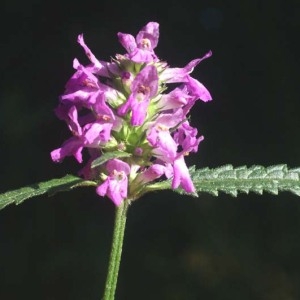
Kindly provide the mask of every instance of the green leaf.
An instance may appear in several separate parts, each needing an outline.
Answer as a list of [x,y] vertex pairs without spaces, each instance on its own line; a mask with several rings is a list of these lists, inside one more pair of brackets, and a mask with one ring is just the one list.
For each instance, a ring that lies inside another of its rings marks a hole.
[[212,169],[207,168],[196,170],[195,167],[190,168],[190,173],[195,186],[198,192],[207,192],[213,195],[217,196],[220,191],[231,195],[235,197],[237,196],[239,192],[248,194],[250,191],[259,194],[266,192],[277,195],[279,191],[288,191],[300,196],[300,168],[288,169],[285,164],[277,165],[266,167],[255,165],[250,167],[242,166],[234,168],[232,165],[226,165],[218,168]]
[[109,152],[102,154],[102,156],[94,160],[91,164],[91,168],[93,168],[97,167],[101,165],[107,161],[111,159],[125,157],[129,157],[133,154],[129,153],[120,151],[111,151],[113,152]]
[[[242,166],[234,168],[232,165],[225,165],[214,169],[206,168],[196,170],[194,165],[189,170],[189,171],[197,192],[207,192],[217,197],[220,191],[229,194],[235,197],[240,193],[246,193],[253,192],[261,195],[263,192],[267,192],[276,195],[281,191],[289,191],[300,197],[300,168],[288,169],[285,164],[281,164],[267,167],[256,165],[250,167]],[[145,188],[146,192],[158,190],[171,189],[171,181],[167,180],[149,185]],[[186,194],[185,190],[179,189],[174,190],[181,194]]]
[[57,179],[53,179],[45,182],[41,182],[36,184],[34,184],[1,194],[0,195],[0,210],[10,204],[15,203],[16,205],[20,204],[25,200],[37,196],[47,193],[50,195],[52,195],[58,192],[71,190],[76,187],[85,186],[94,186],[97,184],[92,181],[86,181],[78,177],[71,175],[66,175],[65,177]]
[[[279,191],[288,191],[300,196],[300,167],[290,169],[284,164],[269,167],[257,166],[257,165],[250,167],[242,166],[234,168],[232,165],[227,165],[213,169],[207,168],[196,170],[194,165],[189,170],[197,192],[206,192],[216,196],[221,192],[229,194],[235,197],[240,193],[245,193],[254,192],[261,195],[264,191],[272,194],[277,195]],[[47,193],[50,195],[63,191],[68,191],[76,187],[87,186],[95,186],[98,184],[93,181],[86,181],[78,177],[71,175],[66,175],[65,177],[35,184],[1,194],[0,195],[0,210],[10,204],[14,203],[17,205],[30,198]],[[171,180],[166,180],[147,185],[142,190],[138,197],[148,192],[171,189]],[[184,190],[180,189],[174,190],[181,194],[186,194]],[[118,153],[123,153],[125,158],[131,155],[129,153],[117,152]],[[196,192],[191,196],[197,196]]]

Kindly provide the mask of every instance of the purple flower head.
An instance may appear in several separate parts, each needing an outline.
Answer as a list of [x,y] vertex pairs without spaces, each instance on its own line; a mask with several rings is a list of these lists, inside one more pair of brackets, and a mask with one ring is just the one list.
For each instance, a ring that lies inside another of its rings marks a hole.
[[127,57],[131,60],[137,63],[146,63],[154,61],[158,61],[158,59],[154,52],[154,48],[157,46],[159,37],[159,24],[155,22],[149,22],[137,35],[135,39],[131,34],[127,34],[119,32],[118,35],[119,40],[123,47],[127,50],[128,54]]
[[106,163],[106,170],[108,174],[104,182],[97,187],[96,192],[101,196],[108,196],[118,207],[122,202],[123,200],[127,198],[128,184],[128,179],[127,175],[129,175],[130,171],[130,166],[126,163],[118,159],[112,159]]
[[[116,205],[120,205],[125,199],[133,200],[138,198],[153,187],[147,188],[154,181],[167,178],[172,180],[172,189],[181,188],[190,193],[194,193],[195,189],[183,156],[193,152],[197,152],[199,143],[203,140],[203,136],[199,136],[197,129],[192,127],[188,122],[190,110],[199,99],[205,102],[212,100],[210,93],[203,84],[191,76],[193,69],[203,60],[211,56],[211,51],[201,58],[194,59],[182,68],[170,67],[167,62],[159,60],[154,51],[158,43],[159,37],[159,24],[155,22],[150,22],[140,30],[136,36],[126,33],[118,32],[118,39],[127,52],[125,55],[117,54],[112,56],[111,62],[99,60],[84,41],[83,34],[79,35],[77,40],[87,56],[89,61],[87,65],[82,65],[77,59],[73,60],[74,73],[66,84],[65,90],[55,111],[58,118],[66,123],[71,135],[60,147],[51,152],[52,161],[61,162],[66,156],[74,156],[79,163],[83,163],[83,152],[89,156],[79,174],[86,179],[94,181],[97,187],[96,192],[101,196],[108,196]],[[100,156],[105,163],[95,166],[95,162]],[[171,89],[173,83],[178,84],[175,88]]]
[[157,70],[154,66],[150,65],[145,67],[140,71],[132,82],[131,87],[131,93],[127,101],[123,105],[119,107],[118,112],[119,115],[124,116],[128,111],[132,110],[131,125],[136,126],[142,125],[146,117],[148,107],[151,97],[155,96],[157,92],[158,88],[158,77]]

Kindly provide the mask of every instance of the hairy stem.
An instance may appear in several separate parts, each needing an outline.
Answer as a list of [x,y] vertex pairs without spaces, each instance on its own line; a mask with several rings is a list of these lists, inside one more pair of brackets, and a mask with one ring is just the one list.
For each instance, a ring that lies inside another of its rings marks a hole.
[[117,283],[122,251],[123,242],[125,229],[126,224],[127,212],[129,204],[128,201],[123,201],[119,207],[116,207],[115,219],[113,237],[110,257],[107,276],[104,293],[103,300],[114,300]]

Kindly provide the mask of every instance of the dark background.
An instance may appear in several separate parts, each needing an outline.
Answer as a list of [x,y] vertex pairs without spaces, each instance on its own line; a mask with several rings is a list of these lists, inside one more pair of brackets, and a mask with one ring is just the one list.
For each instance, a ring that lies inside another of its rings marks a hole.
[[[192,74],[207,86],[215,100],[209,103],[197,103],[192,112],[192,123],[205,136],[198,153],[190,156],[188,162],[199,167],[214,167],[229,163],[235,166],[259,164],[266,165],[285,163],[290,167],[300,166],[299,117],[300,106],[299,91],[299,0],[273,1],[131,1],[70,1],[6,0],[1,4],[0,21],[1,28],[0,135],[0,192],[71,173],[75,174],[80,168],[73,158],[67,158],[61,165],[52,163],[48,152],[60,146],[65,136],[65,125],[55,117],[53,111],[68,79],[73,73],[72,61],[75,56],[83,63],[88,62],[76,40],[78,34],[83,32],[87,43],[99,59],[107,60],[116,53],[125,53],[116,36],[118,31],[135,34],[149,21],[160,22],[160,40],[156,52],[160,58],[168,61],[171,66],[183,66],[191,60],[201,56],[211,49],[214,55],[200,64]],[[218,197],[203,194],[197,199],[177,195],[170,191],[147,195],[130,208],[121,268],[116,299],[224,300],[229,299],[300,300],[300,199],[288,193],[278,195],[241,195],[235,198],[222,194]],[[106,274],[114,215],[114,207],[110,200],[96,197],[94,189],[78,189],[71,192],[31,199],[19,206],[11,206],[0,212],[0,299],[92,300],[101,298]]]

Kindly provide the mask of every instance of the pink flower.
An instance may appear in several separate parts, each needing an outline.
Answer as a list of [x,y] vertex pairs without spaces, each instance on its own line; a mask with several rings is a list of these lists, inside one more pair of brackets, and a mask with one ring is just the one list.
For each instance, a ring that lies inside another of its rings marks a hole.
[[146,63],[154,61],[158,61],[158,59],[154,52],[154,48],[157,46],[159,37],[159,24],[155,22],[149,22],[137,35],[135,39],[131,34],[126,34],[119,32],[118,35],[119,40],[123,47],[127,50],[128,54],[126,57],[133,61],[137,63]]
[[201,58],[195,59],[193,60],[184,67],[182,68],[165,68],[165,70],[161,73],[160,78],[162,80],[168,83],[172,83],[185,82],[186,80],[186,76],[190,74],[197,65],[203,60],[211,56],[212,52],[210,51]]
[[197,129],[190,126],[188,121],[186,121],[180,125],[177,129],[174,135],[174,139],[177,143],[181,145],[182,149],[181,153],[183,154],[187,154],[190,152],[196,152],[198,151],[198,147],[199,143],[205,138],[203,136],[197,137],[198,132]]
[[183,188],[187,193],[193,193],[195,192],[195,188],[190,176],[189,171],[184,160],[184,156],[183,155],[179,155],[174,162],[173,167],[173,173],[172,188],[175,189],[179,187]]
[[112,97],[117,97],[117,91],[114,89],[100,82],[99,78],[93,73],[93,68],[85,67],[79,63],[77,59],[74,59],[73,67],[77,70],[73,76],[69,80],[66,85],[64,94],[60,98],[62,103],[66,103],[71,102],[75,104],[79,104],[87,108],[91,108],[92,105],[97,104],[98,99],[104,95],[108,94]]
[[154,122],[150,124],[147,133],[147,139],[150,144],[153,148],[152,153],[155,157],[165,162],[169,163],[173,163],[173,162],[177,155],[177,151],[178,145],[172,136],[170,129],[178,125],[182,120],[182,115],[180,109],[176,113],[172,114],[160,114]]
[[86,124],[83,128],[79,125],[77,117],[77,111],[74,106],[72,106],[69,114],[70,118],[68,122],[69,127],[72,131],[74,136],[70,138],[64,142],[61,148],[56,149],[51,152],[51,156],[52,160],[58,162],[62,161],[65,157],[73,155],[80,164],[82,161],[82,150],[84,147],[91,148],[99,148],[109,140],[111,135],[112,123],[104,123],[98,122],[90,123]]
[[160,74],[160,79],[168,83],[181,83],[179,82],[185,83],[185,85],[189,94],[194,97],[195,100],[200,99],[205,102],[212,100],[212,98],[209,92],[204,85],[197,80],[193,78],[189,75],[198,64],[203,60],[211,56],[213,52],[209,51],[209,52],[202,57],[203,58],[196,59],[192,61],[183,68],[167,68]]
[[[201,58],[194,59],[182,68],[170,68],[166,62],[160,61],[154,51],[158,43],[159,37],[159,24],[155,22],[149,22],[138,33],[136,37],[126,33],[118,33],[119,41],[128,53],[124,55],[116,54],[110,62],[99,60],[86,44],[81,33],[78,37],[78,42],[85,52],[89,60],[89,64],[84,66],[75,58],[72,65],[76,71],[66,83],[65,90],[55,111],[58,118],[66,123],[71,133],[71,137],[64,142],[61,147],[51,151],[51,157],[54,162],[61,162],[66,156],[74,156],[79,163],[83,162],[83,150],[88,154],[87,161],[81,170],[80,175],[86,179],[96,181],[98,196],[108,196],[116,205],[120,205],[125,199],[135,199],[147,191],[147,186],[152,182],[159,179],[163,176],[172,180],[172,189],[180,187],[189,193],[194,193],[195,189],[183,157],[191,152],[197,152],[199,143],[203,140],[203,136],[198,136],[198,131],[188,123],[188,113],[198,99],[206,102],[211,100],[210,93],[203,84],[190,75],[193,70],[202,60],[211,56],[211,51]],[[170,83],[178,83],[177,88],[171,89]]]
[[80,34],[77,39],[78,43],[82,46],[87,56],[91,62],[92,64],[87,67],[95,74],[105,77],[111,77],[111,74],[115,74],[115,75],[119,73],[119,71],[118,67],[115,62],[111,63],[103,61],[99,61],[95,56],[90,49],[85,43],[83,36],[83,34]]
[[137,181],[138,181],[142,184],[147,184],[145,183],[151,182],[165,174],[165,169],[167,168],[163,165],[157,163],[152,165],[140,173],[137,177]]
[[193,97],[188,94],[187,91],[183,91],[185,90],[178,88],[176,88],[167,94],[163,94],[159,101],[158,106],[161,110],[162,111],[166,110],[175,109],[182,107],[186,105],[192,100],[193,100]]
[[194,99],[197,100],[199,99],[205,102],[212,100],[212,98],[209,92],[204,85],[197,80],[188,75],[186,78],[185,86],[186,86],[188,91],[190,95],[194,96]]
[[151,65],[145,67],[140,71],[132,82],[131,87],[131,93],[126,103],[118,108],[118,114],[123,116],[130,110],[132,111],[131,124],[135,126],[142,125],[146,117],[147,113],[148,106],[150,101],[150,98],[156,95],[158,88],[158,76],[157,71],[155,67]]
[[122,202],[123,200],[127,198],[128,182],[128,178],[127,176],[130,172],[130,166],[126,163],[118,159],[112,159],[106,163],[106,170],[108,175],[104,182],[97,187],[96,192],[101,196],[108,196],[118,207]]

